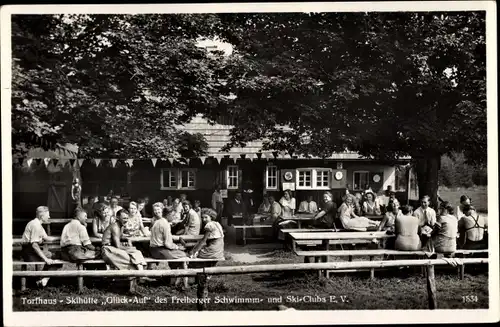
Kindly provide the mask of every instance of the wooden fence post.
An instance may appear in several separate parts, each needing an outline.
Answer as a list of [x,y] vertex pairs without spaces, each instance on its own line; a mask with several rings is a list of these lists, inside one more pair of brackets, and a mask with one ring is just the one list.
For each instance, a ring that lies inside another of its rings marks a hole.
[[427,268],[427,289],[428,295],[429,309],[437,309],[437,294],[435,282],[434,266],[432,265],[428,265]]
[[205,274],[197,274],[196,276],[197,288],[197,300],[198,298],[197,305],[197,310],[202,312],[205,308],[205,299],[208,298],[207,279],[207,275]]
[[[26,277],[21,277],[21,291],[25,291],[26,289]],[[22,271],[26,271],[27,270],[27,266],[26,265],[22,265],[21,268]]]
[[[370,271],[370,279],[373,280],[374,280],[375,277],[374,272],[375,274],[375,269],[373,268],[371,268]],[[375,256],[369,256],[369,260],[372,261],[373,261],[374,257]]]
[[[78,283],[78,290],[80,293],[83,292],[83,285],[84,285],[83,281],[83,277],[82,276],[78,276],[80,277],[77,277]],[[79,263],[77,265],[77,270],[83,270],[83,264]]]

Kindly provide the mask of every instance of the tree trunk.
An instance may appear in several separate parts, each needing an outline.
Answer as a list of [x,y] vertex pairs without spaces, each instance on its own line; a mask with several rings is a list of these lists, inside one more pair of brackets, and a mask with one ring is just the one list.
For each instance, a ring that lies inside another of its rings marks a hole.
[[415,160],[415,171],[417,176],[417,180],[419,192],[419,197],[420,199],[425,195],[429,195],[431,203],[430,206],[437,210],[438,204],[438,199],[437,195],[438,189],[438,175],[440,163],[441,155],[435,155],[424,158],[419,158]]

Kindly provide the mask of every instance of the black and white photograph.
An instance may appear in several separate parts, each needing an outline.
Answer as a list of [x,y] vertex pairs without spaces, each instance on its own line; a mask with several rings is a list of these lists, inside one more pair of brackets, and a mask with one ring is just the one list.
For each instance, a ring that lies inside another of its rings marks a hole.
[[448,322],[491,322],[499,320],[498,230],[498,161],[496,47],[496,5],[494,1],[410,2],[293,3],[64,6],[6,6],[1,9],[2,49],[2,209],[4,268],[4,310],[6,326],[166,324],[153,317],[170,317],[170,324],[218,325],[365,322],[375,323]]

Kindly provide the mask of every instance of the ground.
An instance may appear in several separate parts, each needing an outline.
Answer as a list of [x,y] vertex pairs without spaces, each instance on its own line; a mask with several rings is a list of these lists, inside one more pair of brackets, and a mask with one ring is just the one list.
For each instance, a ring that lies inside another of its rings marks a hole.
[[[427,309],[426,279],[417,271],[410,269],[392,269],[388,271],[376,271],[376,280],[370,280],[368,272],[336,274],[329,279],[319,277],[314,273],[264,273],[241,275],[213,276],[208,282],[209,300],[205,310],[276,310],[279,304],[296,309],[322,310],[371,309]],[[82,294],[76,293],[76,279],[52,280],[52,285],[42,290],[34,290],[14,295],[14,311],[38,311],[151,310],[196,310],[196,304],[188,301],[196,298],[196,287],[194,283],[186,290],[151,282],[138,287],[139,296],[135,297],[127,294],[127,283],[117,281],[109,282],[85,280],[86,288]],[[467,266],[465,280],[458,280],[456,267],[436,267],[436,283],[439,308],[454,308],[475,309],[488,307],[488,277],[484,267]],[[227,245],[227,261],[219,265],[272,264],[302,262],[301,258],[279,248],[278,244],[250,244],[245,247]],[[83,299],[96,299],[98,304],[70,304]],[[53,299],[57,300],[55,304],[41,304],[37,298],[46,300]],[[117,303],[124,299],[129,302]],[[147,303],[133,303],[143,301]]]

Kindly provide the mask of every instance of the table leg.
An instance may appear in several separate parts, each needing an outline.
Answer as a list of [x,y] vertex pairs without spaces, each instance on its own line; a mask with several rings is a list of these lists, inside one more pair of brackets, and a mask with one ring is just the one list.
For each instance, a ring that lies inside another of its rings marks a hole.
[[299,219],[297,222],[299,230],[300,229],[303,228],[301,226],[301,222]]
[[243,246],[246,246],[246,229],[244,225],[243,228]]
[[[374,274],[375,270],[376,269],[372,268],[370,270],[370,279],[373,280],[374,278]],[[369,260],[372,261],[373,261],[374,257],[373,256],[369,256]]]
[[49,235],[50,237],[51,233],[51,229],[50,224],[51,223],[47,224],[47,235]]
[[[81,276],[77,277],[78,283],[78,290],[79,292],[83,292],[83,278],[84,277]],[[83,270],[83,264],[77,264],[77,270]]]

